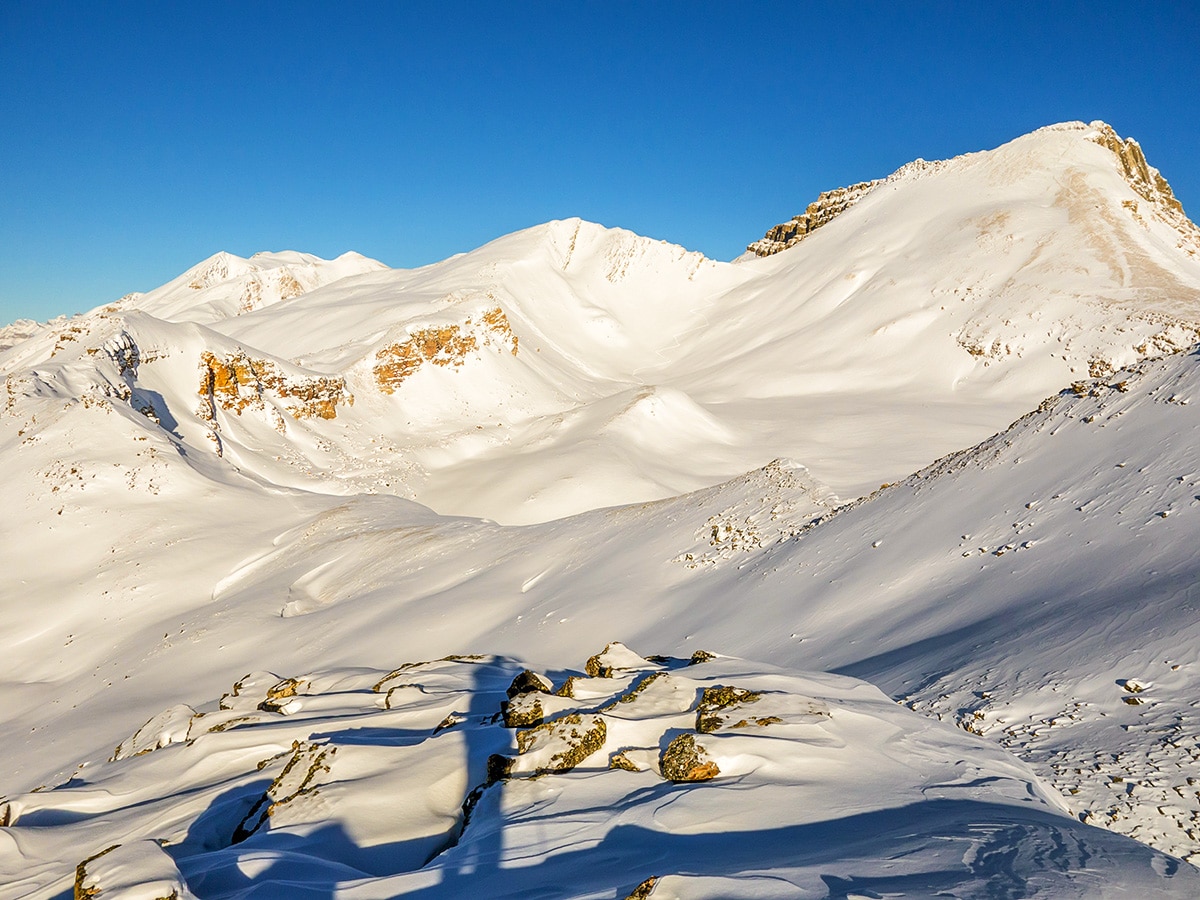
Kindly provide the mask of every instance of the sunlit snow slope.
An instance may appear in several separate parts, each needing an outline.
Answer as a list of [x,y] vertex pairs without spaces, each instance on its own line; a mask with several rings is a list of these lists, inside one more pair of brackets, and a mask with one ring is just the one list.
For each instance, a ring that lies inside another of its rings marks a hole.
[[[540,225],[430,267],[400,272],[350,253],[330,262],[297,253],[214,256],[163,287],[70,319],[6,330],[0,355],[1,632],[0,677],[0,880],[17,896],[57,897],[85,857],[122,843],[88,868],[100,886],[155,882],[202,896],[247,896],[231,832],[301,744],[402,749],[423,767],[446,747],[412,709],[383,724],[369,680],[403,662],[461,653],[499,654],[485,686],[464,670],[437,689],[485,748],[517,738],[494,723],[496,685],[529,664],[561,680],[610,639],[684,659],[699,647],[751,660],[732,677],[790,679],[786,691],[809,695],[833,672],[868,680],[942,726],[888,704],[879,725],[807,741],[767,727],[718,780],[666,797],[658,759],[638,787],[601,765],[557,801],[503,789],[477,834],[532,835],[528,858],[546,858],[578,832],[619,859],[642,842],[583,812],[589,803],[629,808],[631,827],[687,831],[656,804],[761,844],[736,796],[743,783],[785,807],[814,747],[844,746],[882,774],[868,786],[821,768],[815,784],[871,818],[863,846],[816,840],[810,861],[772,855],[775,838],[843,814],[772,819],[770,840],[737,871],[701,867],[711,843],[665,845],[660,868],[560,891],[565,896],[625,896],[644,878],[663,877],[655,896],[812,896],[957,890],[964,895],[1196,895],[1193,868],[1079,823],[1104,824],[1178,857],[1200,859],[1196,600],[1200,360],[1189,352],[1200,327],[1200,237],[1142,158],[1101,123],[1046,128],[990,152],[905,167],[787,251],[723,264],[674,246],[575,220]],[[409,839],[317,802],[303,822],[281,824],[265,859],[325,826],[338,829],[338,853],[300,864],[321,897],[360,878],[397,878],[383,892],[443,890],[469,841],[424,866],[378,869],[365,848]],[[193,716],[248,671],[312,678],[311,724],[280,707],[192,736]],[[482,763],[475,750],[453,759],[426,834],[405,853],[445,850]],[[899,808],[937,794],[954,759],[981,772],[967,807],[923,806],[915,845],[890,844]],[[907,731],[926,735],[911,778],[866,751]],[[703,686],[688,682],[690,701],[649,711],[660,750],[695,711]],[[333,771],[349,806],[366,801],[382,755],[363,752],[363,770]],[[499,839],[477,857],[502,871],[527,858]],[[103,762],[146,721],[136,746],[158,752]],[[877,864],[911,852],[913,882]],[[543,891],[560,870],[547,865],[519,884]],[[947,841],[966,847],[949,861],[930,849]]]

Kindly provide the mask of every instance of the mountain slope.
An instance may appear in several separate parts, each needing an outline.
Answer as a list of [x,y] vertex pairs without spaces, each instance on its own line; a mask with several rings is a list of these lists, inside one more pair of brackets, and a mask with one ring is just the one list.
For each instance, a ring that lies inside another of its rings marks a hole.
[[207,324],[247,313],[293,299],[315,288],[343,278],[386,269],[383,264],[351,251],[329,262],[309,254],[287,251],[280,253],[257,253],[248,260],[220,251],[149,294],[128,294],[112,305],[114,309],[137,309],[165,319]]
[[[1192,870],[1062,818],[1063,809],[1181,857],[1198,858],[1194,598],[1198,357],[1148,358],[1195,342],[1200,278],[1190,228],[1142,158],[1100,124],[1045,128],[993,151],[905,167],[783,253],[725,264],[623,231],[572,220],[535,227],[422,270],[389,270],[355,255],[328,262],[296,254],[212,258],[158,291],[33,329],[0,356],[0,501],[6,512],[0,669],[1,791],[17,824],[4,827],[3,872],[32,872],[18,896],[55,896],[78,833],[131,844],[91,870],[110,880],[118,868],[192,881],[171,859],[226,868],[238,854],[188,843],[173,857],[152,848],[154,809],[183,775],[155,760],[193,760],[186,749],[103,763],[144,721],[154,744],[246,672],[387,671],[398,662],[465,652],[511,657],[560,678],[608,638],[684,658],[699,647],[747,658],[747,678],[777,666],[865,678],[916,710],[982,736],[935,730],[929,765],[943,766],[948,750],[991,772],[998,742],[1031,765],[994,774],[1037,800],[1037,815],[971,808],[1033,838],[984,844],[946,864],[946,886],[1019,895],[1085,865],[1043,852],[1052,835],[1093,855],[1098,868],[1053,884],[1190,894]],[[942,864],[932,848],[978,827],[937,806],[916,845],[877,842],[846,858],[821,843],[846,869],[826,889],[904,890],[874,865],[886,847],[913,854],[925,876]],[[122,808],[117,836],[96,805],[111,777],[147,800]],[[565,799],[550,821],[578,823],[601,846],[626,851]],[[1021,858],[1015,881],[971,868],[979,853]],[[344,698],[334,691],[313,709],[312,733],[329,734]],[[886,810],[933,785],[896,774]],[[525,812],[499,809],[502,834],[526,834]],[[734,889],[717,881],[677,885],[682,896],[706,896]],[[245,751],[227,773],[241,785],[261,758]],[[870,792],[831,775],[820,789],[853,798]],[[786,875],[791,885],[820,891],[811,869]],[[971,802],[1007,804],[983,787]],[[763,791],[790,791],[766,771]],[[469,707],[473,694],[464,683],[450,691]],[[286,270],[306,291],[283,290]],[[746,869],[780,862],[751,855]]]

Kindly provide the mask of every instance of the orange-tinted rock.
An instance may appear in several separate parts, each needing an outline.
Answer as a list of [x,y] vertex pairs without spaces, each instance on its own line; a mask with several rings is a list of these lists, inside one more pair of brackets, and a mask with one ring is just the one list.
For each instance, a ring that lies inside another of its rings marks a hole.
[[[1129,186],[1142,198],[1150,203],[1149,213],[1172,226],[1181,235],[1178,247],[1193,256],[1200,252],[1200,229],[1189,219],[1165,178],[1156,169],[1149,165],[1138,142],[1131,138],[1121,139],[1110,126],[1100,121],[1091,124],[1098,132],[1093,140],[1113,153],[1120,170]],[[1136,201],[1123,201],[1122,205],[1136,221],[1144,225],[1144,218]]]
[[1138,142],[1132,138],[1121,139],[1109,125],[1101,124],[1095,141],[1110,150],[1116,155],[1126,180],[1134,190],[1147,200],[1163,205],[1168,209],[1183,215],[1182,205],[1174,196],[1170,186],[1157,170],[1150,167]]
[[222,358],[206,351],[201,356],[201,379],[198,393],[209,402],[199,410],[202,417],[212,421],[218,408],[240,414],[247,408],[263,408],[265,398],[277,399],[285,410],[295,418],[317,417],[331,419],[336,418],[336,408],[339,403],[353,404],[353,399],[346,389],[344,379],[336,376],[315,375],[303,377],[288,376],[271,360],[253,358],[240,351]]
[[407,340],[386,346],[377,351],[373,374],[381,391],[391,394],[410,376],[427,362],[440,366],[462,366],[469,354],[488,346],[508,347],[514,356],[518,351],[518,342],[502,309],[496,307],[483,312],[479,324],[467,319],[463,324],[425,328],[410,332]]
[[883,182],[879,179],[820,193],[816,201],[809,204],[804,213],[796,216],[790,221],[775,226],[769,230],[763,238],[749,245],[747,250],[761,257],[775,254],[789,248],[855,204],[871,190]]
[[711,780],[721,773],[715,761],[711,760],[703,747],[696,742],[692,734],[684,733],[672,740],[662,753],[660,760],[660,765],[663,777],[674,782],[690,782]]

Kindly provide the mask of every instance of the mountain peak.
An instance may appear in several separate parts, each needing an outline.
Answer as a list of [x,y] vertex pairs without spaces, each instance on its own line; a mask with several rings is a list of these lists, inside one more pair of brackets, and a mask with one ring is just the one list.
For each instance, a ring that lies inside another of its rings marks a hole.
[[252,268],[252,264],[247,260],[225,251],[219,251],[181,274],[180,279],[187,279],[187,287],[196,290],[207,288],[242,274]]
[[[1149,164],[1138,142],[1132,138],[1122,139],[1110,125],[1098,120],[1090,123],[1070,121],[1044,126],[990,151],[974,152],[939,161],[928,161],[919,158],[902,166],[889,176],[823,192],[798,215],[769,229],[763,237],[747,246],[747,254],[760,257],[770,256],[790,248],[846,212],[884,184],[894,184],[953,167],[983,165],[992,168],[985,176],[992,183],[1021,180],[1037,169],[1054,175],[1073,166],[1086,164],[1086,145],[1097,144],[1111,151],[1116,160],[1116,169],[1130,188],[1141,198],[1151,204],[1151,213],[1170,226],[1182,239],[1178,247],[1193,256],[1200,250],[1200,230],[1190,221],[1162,174]],[[1124,207],[1137,220],[1136,202],[1122,197]]]
[[348,276],[387,269],[384,264],[357,253],[345,253],[333,260],[327,260],[313,254],[290,250],[256,252],[248,260],[226,251],[221,251],[195,265],[173,280],[147,293],[126,296],[118,305],[122,308],[138,309],[160,317],[208,324],[229,317],[241,315],[278,302],[292,299],[315,288]]
[[1163,207],[1166,212],[1187,219],[1182,206],[1175,197],[1169,184],[1159,171],[1149,165],[1140,144],[1131,136],[1122,140],[1112,127],[1101,121],[1094,121],[1090,126],[1095,132],[1092,140],[1110,150],[1117,158],[1127,182],[1136,192],[1147,200]]

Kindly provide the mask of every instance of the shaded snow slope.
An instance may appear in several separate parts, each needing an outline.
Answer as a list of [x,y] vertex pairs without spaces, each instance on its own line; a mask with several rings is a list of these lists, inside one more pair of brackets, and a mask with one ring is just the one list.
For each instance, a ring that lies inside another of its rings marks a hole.
[[0,877],[23,897],[56,897],[73,885],[77,896],[290,897],[298,890],[338,897],[727,897],[930,895],[1025,897],[1192,896],[1200,889],[1200,872],[1140,844],[1079,824],[1020,763],[983,741],[902,709],[869,685],[841,676],[796,673],[730,659],[642,657],[612,644],[581,669],[554,673],[554,681],[497,657],[453,657],[386,670],[325,670],[283,679],[264,672],[249,674],[217,703],[170,708],[121,742],[110,761],[87,767],[53,790],[11,797],[2,808],[12,842],[0,849]]
[[[1000,741],[1035,762],[1079,814],[1195,860],[1200,816],[1200,718],[1196,712],[1200,683],[1200,566],[1193,551],[1200,533],[1200,358],[1195,352],[1138,366],[1065,393],[975,449],[955,455],[775,548],[756,566],[767,592],[791,592],[801,603],[780,625],[804,637],[807,648],[785,653],[789,658],[866,677],[919,709]],[[769,650],[751,633],[744,634],[772,659],[784,650],[780,640]]]

